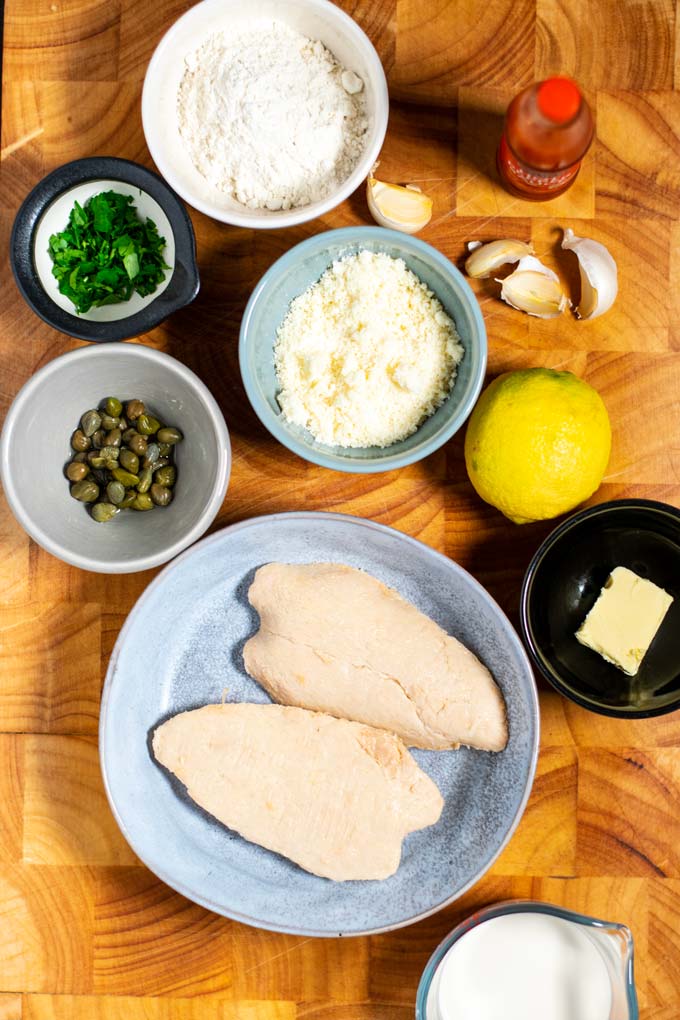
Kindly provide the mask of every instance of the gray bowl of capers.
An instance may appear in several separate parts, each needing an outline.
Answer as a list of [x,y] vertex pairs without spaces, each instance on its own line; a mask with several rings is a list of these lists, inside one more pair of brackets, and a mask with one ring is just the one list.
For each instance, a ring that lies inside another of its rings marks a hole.
[[[230,479],[231,453],[228,431],[218,404],[198,377],[174,358],[138,343],[83,348],[54,359],[38,371],[18,393],[7,416],[0,441],[0,473],[8,503],[19,523],[38,544],[57,557],[82,569],[106,573],[127,573],[153,568],[171,559],[205,532],[220,509]],[[35,471],[35,437],[40,434],[41,470]]]

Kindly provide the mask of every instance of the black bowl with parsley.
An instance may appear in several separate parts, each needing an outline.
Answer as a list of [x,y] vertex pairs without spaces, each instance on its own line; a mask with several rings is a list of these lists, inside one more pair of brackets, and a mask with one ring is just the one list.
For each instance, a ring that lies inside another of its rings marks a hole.
[[[194,233],[187,210],[171,189],[154,173],[130,161],[109,157],[95,157],[67,163],[44,178],[27,196],[16,217],[10,242],[11,262],[16,282],[27,303],[46,323],[71,336],[94,342],[121,340],[147,332],[194,299],[199,289]],[[152,199],[163,212],[165,226],[159,224],[143,210]],[[87,199],[70,201],[69,193],[84,184],[91,185]],[[41,223],[58,199],[62,216],[52,215],[49,235]],[[107,321],[101,321],[98,309],[106,309]]]

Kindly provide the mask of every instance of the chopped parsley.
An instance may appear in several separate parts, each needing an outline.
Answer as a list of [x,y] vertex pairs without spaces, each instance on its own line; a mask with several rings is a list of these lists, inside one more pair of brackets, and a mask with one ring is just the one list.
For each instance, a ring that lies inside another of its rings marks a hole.
[[110,191],[91,196],[82,207],[76,200],[70,214],[68,224],[63,231],[52,235],[49,240],[49,253],[53,263],[52,272],[58,282],[59,291],[70,299],[79,313],[88,312],[90,308],[127,301],[135,291],[143,297],[153,293],[166,276],[164,271],[170,268],[164,261],[163,254],[166,242],[151,219],[144,221],[139,217],[131,196]]

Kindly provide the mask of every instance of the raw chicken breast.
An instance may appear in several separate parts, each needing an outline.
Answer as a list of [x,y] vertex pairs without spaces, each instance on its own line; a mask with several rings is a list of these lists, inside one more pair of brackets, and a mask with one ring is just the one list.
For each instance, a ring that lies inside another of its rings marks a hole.
[[444,803],[436,785],[421,771],[402,742],[392,734],[368,726],[294,708],[275,705],[229,704],[208,706],[176,715],[156,729],[153,739],[154,756],[184,784],[193,801],[248,840],[286,856],[306,870],[337,881],[387,878],[399,868],[402,840],[410,832],[436,823]]
[[393,731],[409,746],[445,750],[463,744],[486,750],[501,751],[508,741],[504,700],[488,669],[464,646],[395,592],[367,573],[342,564],[326,563],[297,564],[271,563],[259,568],[249,591],[249,600],[260,615],[260,630],[244,645],[245,668],[278,702],[324,712]]

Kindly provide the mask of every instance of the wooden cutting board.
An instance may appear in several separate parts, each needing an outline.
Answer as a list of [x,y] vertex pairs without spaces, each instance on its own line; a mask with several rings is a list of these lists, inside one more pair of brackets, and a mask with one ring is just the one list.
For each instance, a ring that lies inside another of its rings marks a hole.
[[[320,941],[260,932],[212,915],[168,889],[140,864],[117,831],[100,782],[96,741],[100,688],[111,647],[125,616],[154,573],[108,577],[81,572],[56,561],[27,538],[2,501],[0,516],[0,1020],[409,1020],[419,976],[431,951],[452,926],[477,907],[506,897],[537,897],[632,926],[642,1020],[676,1020],[680,1014],[680,715],[629,723],[589,715],[541,685],[542,748],[535,787],[520,829],[486,878],[455,905],[418,925],[376,938]],[[592,501],[636,495],[680,504],[680,91],[680,50],[676,45],[676,4],[667,0],[342,0],[381,52],[393,101],[381,170],[387,180],[416,182],[435,199],[435,216],[421,237],[458,262],[469,238],[528,237],[553,266],[561,224],[606,243],[619,265],[620,294],[614,309],[594,323],[533,320],[502,305],[486,286],[477,287],[490,339],[489,374],[528,365],[570,369],[598,388],[611,414],[615,441],[607,478]],[[141,340],[181,359],[207,381],[225,413],[235,449],[232,481],[216,527],[267,512],[307,508],[335,510],[372,518],[414,535],[460,562],[486,586],[515,621],[522,573],[551,523],[517,527],[477,499],[465,477],[461,435],[422,464],[387,474],[364,477],[333,473],[308,465],[271,440],[251,411],[240,383],[236,351],[239,320],[250,291],[267,266],[299,240],[324,229],[369,221],[364,196],[359,192],[323,220],[282,232],[235,230],[194,213],[203,290],[193,306]],[[6,251],[13,217],[24,195],[47,171],[75,157],[116,154],[151,166],[141,129],[140,92],[147,61],[164,31],[190,4],[182,0],[10,0],[6,3],[0,180],[0,397],[3,415],[20,386],[39,366],[78,344],[49,329],[26,308],[10,277]],[[510,197],[494,182],[493,159],[503,108],[519,87],[555,71],[576,76],[596,111],[598,137],[575,187],[560,199],[536,206]]]

